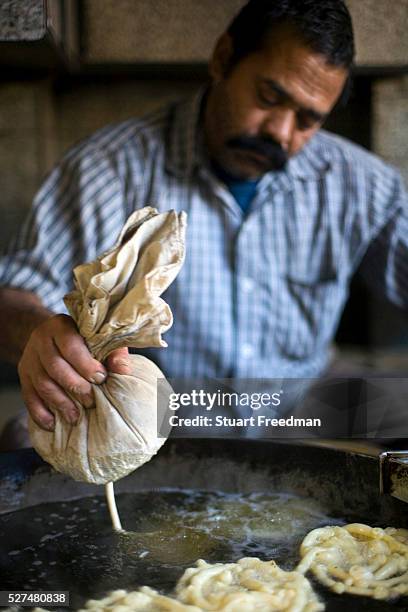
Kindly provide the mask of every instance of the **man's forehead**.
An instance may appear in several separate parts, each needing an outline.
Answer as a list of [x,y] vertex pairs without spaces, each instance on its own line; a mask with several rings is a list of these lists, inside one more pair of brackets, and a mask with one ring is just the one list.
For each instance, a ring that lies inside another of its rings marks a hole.
[[309,115],[313,119],[320,122],[325,120],[330,111],[330,108],[323,108],[320,104],[318,106],[310,106],[300,102],[295,92],[294,94],[284,86],[279,83],[279,81],[268,79],[259,79],[258,85],[262,90],[263,88],[272,95],[278,97],[280,101],[285,101],[297,106],[298,109]]
[[253,52],[256,61],[262,63],[265,68],[269,63],[271,68],[296,71],[306,69],[318,69],[321,74],[326,74],[341,73],[345,74],[349,71],[343,66],[336,66],[330,63],[326,57],[321,53],[316,51],[295,32],[292,30],[278,30],[272,37],[272,33],[257,50]]
[[317,111],[325,113],[329,111],[332,104],[341,92],[348,76],[348,70],[344,67],[330,65],[324,56],[316,52],[312,49],[298,37],[292,36],[281,36],[274,41],[270,39],[257,51],[253,53],[252,61],[249,57],[253,75],[256,82],[282,93],[300,104],[305,104],[313,107],[318,104]]

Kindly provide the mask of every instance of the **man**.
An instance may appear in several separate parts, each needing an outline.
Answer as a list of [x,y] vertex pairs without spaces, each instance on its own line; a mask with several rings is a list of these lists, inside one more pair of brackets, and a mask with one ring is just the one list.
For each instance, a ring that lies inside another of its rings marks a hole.
[[171,106],[150,117],[105,128],[70,151],[47,179],[35,201],[33,213],[10,254],[1,261],[1,341],[5,356],[18,362],[23,395],[31,417],[43,428],[53,430],[53,412],[59,409],[70,423],[75,423],[79,414],[65,391],[76,394],[87,405],[92,406],[91,382],[101,383],[109,370],[127,373],[126,351],[115,351],[104,366],[92,358],[69,317],[64,312],[62,297],[71,287],[71,268],[111,247],[130,211],[151,204],[164,211],[171,208],[188,211],[187,259],[181,273],[164,297],[173,309],[175,324],[166,337],[169,347],[164,350],[146,350],[168,376],[267,377],[317,377],[327,364],[328,350],[347,296],[349,280],[360,263],[386,297],[403,307],[408,303],[406,272],[408,229],[407,202],[399,175],[373,155],[319,129],[348,86],[354,50],[350,16],[342,0],[250,0],[218,41],[210,63],[211,84],[192,99]]

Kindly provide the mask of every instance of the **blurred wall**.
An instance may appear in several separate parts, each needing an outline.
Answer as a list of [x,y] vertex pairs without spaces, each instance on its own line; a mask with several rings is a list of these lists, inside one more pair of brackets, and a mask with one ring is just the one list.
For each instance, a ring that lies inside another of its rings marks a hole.
[[[245,4],[245,0],[224,0],[220,2],[208,0],[84,0],[84,49],[85,59],[88,63],[151,61],[182,61],[189,62],[206,61],[213,44],[220,33],[228,24],[232,16]],[[406,34],[408,11],[408,0],[346,0],[353,18],[357,48],[357,64],[370,66],[408,64],[408,38]]]

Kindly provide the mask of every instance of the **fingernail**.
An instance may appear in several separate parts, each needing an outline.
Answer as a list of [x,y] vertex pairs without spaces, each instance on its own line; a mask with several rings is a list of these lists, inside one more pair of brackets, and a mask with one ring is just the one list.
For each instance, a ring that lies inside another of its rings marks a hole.
[[43,423],[43,424],[46,429],[51,432],[55,430],[54,429],[55,425],[54,420],[50,420]]
[[89,380],[93,383],[96,384],[100,384],[104,382],[106,378],[106,374],[103,373],[103,372],[97,371],[99,372],[94,373],[93,377]]
[[129,361],[125,359],[115,359],[112,361],[112,365],[115,369],[117,367],[121,368],[125,368],[129,370],[131,369],[131,365]]
[[115,359],[114,361],[115,365],[125,366],[128,367],[130,366],[130,362],[128,360],[124,359]]

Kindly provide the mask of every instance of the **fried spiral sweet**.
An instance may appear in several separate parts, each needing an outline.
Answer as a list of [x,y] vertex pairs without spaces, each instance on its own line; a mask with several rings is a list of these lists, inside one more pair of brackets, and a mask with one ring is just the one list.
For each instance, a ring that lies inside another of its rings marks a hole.
[[[130,592],[123,590],[112,591],[104,599],[87,601],[84,609],[77,612],[251,612],[322,612],[325,607],[318,599],[310,583],[304,575],[296,571],[288,572],[279,568],[274,561],[262,561],[257,558],[244,558],[235,563],[220,563],[210,564],[198,559],[195,567],[188,568],[177,583],[175,598],[165,596],[148,587],[141,587],[138,591]],[[38,608],[33,612],[45,612]]]
[[244,612],[260,611],[313,612],[324,610],[324,605],[319,602],[308,580],[298,571],[287,572],[279,568],[274,561],[262,561],[257,558],[244,558],[235,563],[221,563],[209,564],[202,560],[197,561],[196,567],[187,569],[177,584],[176,591],[178,599],[185,603],[197,606],[202,610],[229,612],[235,611]]
[[341,527],[334,526],[315,529],[306,536],[301,545],[300,551],[302,559],[297,568],[299,572],[305,573],[310,570],[321,583],[336,593],[348,593],[382,599],[393,598],[408,594],[408,530],[389,527],[384,529],[356,523]]

